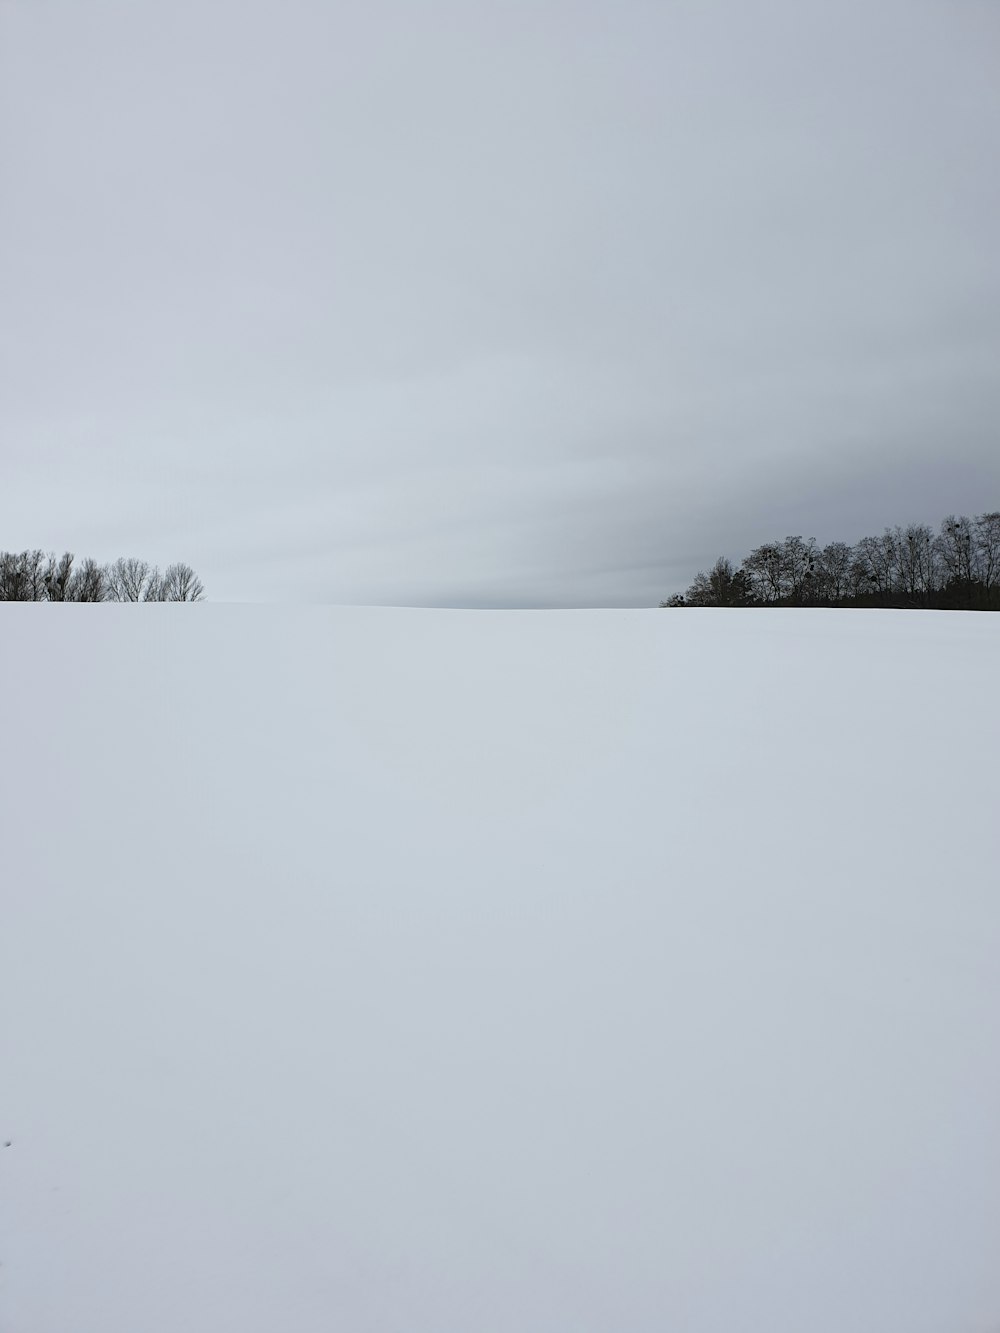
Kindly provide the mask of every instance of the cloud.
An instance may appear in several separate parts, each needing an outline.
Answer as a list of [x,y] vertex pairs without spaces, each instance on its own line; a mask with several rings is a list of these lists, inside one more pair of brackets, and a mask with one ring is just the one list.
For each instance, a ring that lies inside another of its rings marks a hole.
[[1000,122],[1000,26],[991,7],[973,3],[756,0],[752,4],[519,2],[491,9],[435,0],[418,8],[386,0],[359,9],[311,0],[183,0],[166,7],[11,0],[0,13],[6,107],[0,153],[10,201],[0,220],[4,297],[0,344],[9,380],[2,407],[1,542],[190,560],[215,596],[484,604],[649,604],[719,555],[792,529],[852,539],[857,529],[998,504],[1000,317],[1000,182],[992,165]]

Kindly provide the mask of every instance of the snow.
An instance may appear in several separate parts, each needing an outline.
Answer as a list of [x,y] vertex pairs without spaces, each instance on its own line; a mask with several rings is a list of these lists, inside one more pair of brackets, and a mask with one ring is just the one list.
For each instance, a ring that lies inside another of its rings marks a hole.
[[0,1307],[3,1333],[248,1333],[398,1330],[410,1333],[663,1333],[994,1333],[1000,1326],[1000,933],[998,799],[1000,616],[910,612],[483,612],[217,606],[60,607],[0,606],[0,1144]]

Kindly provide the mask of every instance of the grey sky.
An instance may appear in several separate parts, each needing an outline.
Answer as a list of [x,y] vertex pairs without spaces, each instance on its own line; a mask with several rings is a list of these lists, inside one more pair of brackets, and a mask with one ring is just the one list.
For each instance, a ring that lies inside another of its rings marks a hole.
[[788,532],[851,540],[885,525],[1000,507],[1000,5],[991,0],[425,0],[169,0],[0,0],[0,548],[34,546],[193,563],[214,598],[488,605],[643,605],[686,585],[697,568]]

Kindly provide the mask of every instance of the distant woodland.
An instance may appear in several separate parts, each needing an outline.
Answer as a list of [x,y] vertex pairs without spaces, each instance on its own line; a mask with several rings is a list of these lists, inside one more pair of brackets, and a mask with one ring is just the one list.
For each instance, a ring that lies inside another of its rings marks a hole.
[[203,584],[190,566],[182,563],[171,564],[163,571],[143,560],[133,557],[123,557],[103,566],[89,557],[76,564],[74,555],[68,552],[59,557],[36,550],[16,553],[0,551],[0,601],[41,602],[191,602],[204,600]]
[[943,520],[936,534],[928,525],[887,528],[881,536],[864,537],[853,545],[837,541],[820,548],[815,539],[793,536],[757,547],[736,567],[724,556],[707,572],[699,572],[686,592],[659,604],[664,607],[726,607],[793,606],[954,609],[1000,611],[1000,512],[989,512],[973,518],[952,515]]

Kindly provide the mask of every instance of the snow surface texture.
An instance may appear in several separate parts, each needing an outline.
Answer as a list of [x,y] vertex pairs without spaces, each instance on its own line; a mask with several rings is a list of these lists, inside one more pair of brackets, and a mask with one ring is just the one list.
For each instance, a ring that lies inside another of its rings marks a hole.
[[55,607],[0,607],[0,907],[0,1222],[0,1327],[4,1333],[367,1333],[664,1333],[990,1333],[1000,1327],[1000,940],[998,799],[1000,616],[849,611],[492,613],[260,607]]

